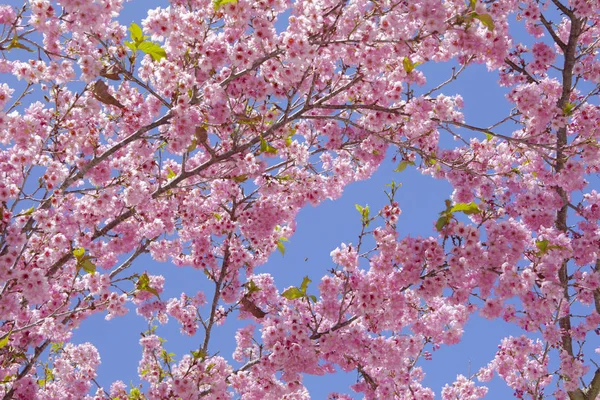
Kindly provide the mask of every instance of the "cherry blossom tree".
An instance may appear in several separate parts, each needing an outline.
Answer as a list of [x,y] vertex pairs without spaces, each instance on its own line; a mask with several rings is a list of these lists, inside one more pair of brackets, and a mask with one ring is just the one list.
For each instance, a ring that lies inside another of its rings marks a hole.
[[[460,342],[464,326],[471,315],[503,320],[522,329],[522,336],[504,338],[491,362],[471,376],[459,376],[441,391],[443,399],[478,399],[488,393],[484,383],[498,374],[519,398],[596,399],[600,392],[599,347],[593,347],[600,321],[600,193],[587,183],[600,171],[600,110],[596,102],[600,91],[600,2],[596,0],[468,0],[173,0],[127,27],[118,20],[123,0],[29,0],[18,6],[0,5],[0,70],[6,83],[0,83],[0,394],[3,399],[227,399],[302,399],[310,397],[301,377],[356,370],[361,379],[350,389],[370,399],[431,399],[435,392],[421,383],[426,372],[420,360],[432,358],[432,350]],[[355,243],[342,244],[332,252],[331,271],[280,291],[273,277],[259,269],[275,251],[283,252],[295,229],[295,219],[301,207],[340,197],[347,184],[369,178],[389,153],[396,157],[398,173],[409,166],[453,184],[451,200],[440,199],[440,215],[430,237],[400,237],[396,228],[401,209],[396,199],[397,183],[387,186],[388,205],[378,211],[356,205],[362,226]],[[143,335],[138,373],[144,385],[130,388],[120,380],[105,388],[94,383],[100,356],[93,344],[70,344],[72,332],[94,314],[120,319],[131,308],[151,326]],[[501,120],[477,127],[464,118],[460,94],[442,94],[449,83],[463,76],[473,64],[484,64],[498,76],[514,108]],[[135,261],[146,252],[158,261],[197,270],[199,280],[212,281],[212,292],[200,291],[169,299],[162,296],[165,278],[145,272]],[[181,324],[181,334],[198,337],[198,347],[176,359],[158,334],[170,317]],[[215,326],[236,317],[248,322],[236,333],[237,348],[231,358],[210,345]],[[422,63],[449,64],[446,82],[428,85]],[[350,399],[347,388],[336,388],[331,399]],[[513,27],[524,25],[528,36],[512,37]],[[443,136],[456,138],[456,147],[442,146]]]

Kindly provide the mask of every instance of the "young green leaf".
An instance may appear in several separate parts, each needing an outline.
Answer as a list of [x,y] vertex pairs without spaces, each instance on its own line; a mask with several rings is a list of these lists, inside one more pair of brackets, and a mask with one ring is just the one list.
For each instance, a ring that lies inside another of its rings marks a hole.
[[206,357],[207,353],[203,350],[202,349],[198,350],[195,351],[193,350],[192,349],[191,353],[195,361],[196,360],[200,359],[202,360]]
[[401,172],[405,170],[409,164],[407,161],[401,161],[398,165],[394,171],[395,172]]
[[4,348],[9,342],[9,340],[11,332],[9,332],[3,336],[0,340],[0,349]]
[[282,254],[283,257],[285,254],[285,246],[282,239],[280,239],[277,243],[277,247],[278,251]]
[[128,396],[128,400],[142,400],[143,398],[140,389],[134,387],[134,388],[131,389],[129,394]]
[[34,206],[33,206],[28,209],[21,212],[22,213],[17,214],[18,218],[20,216],[27,216],[33,214],[33,213],[35,210]]
[[242,175],[236,176],[235,176],[231,178],[234,182],[241,183],[247,180],[248,178],[249,177],[245,174]]
[[166,51],[162,47],[155,43],[149,42],[141,42],[137,47],[137,49],[151,56],[154,61],[159,61],[167,56]]
[[192,143],[187,147],[187,151],[190,152],[194,151],[197,147],[197,143],[198,143],[196,138],[195,137],[192,141]]
[[481,14],[473,13],[473,17],[481,22],[489,31],[493,31],[495,27],[494,24],[492,17],[488,14]]
[[216,365],[215,363],[211,363],[209,364],[208,364],[205,370],[205,373],[209,373]]
[[437,220],[436,225],[436,229],[440,232],[449,222],[450,221],[450,217],[447,215],[443,215]]
[[135,43],[128,41],[124,41],[124,43],[131,51],[135,53],[137,50],[137,45]]
[[568,102],[570,103],[565,104],[563,108],[563,114],[566,116],[568,116],[572,115],[573,109],[575,108],[576,104],[572,103]]
[[304,293],[300,292],[302,291],[296,287],[292,287],[282,292],[282,296],[289,300],[291,300],[304,297]]
[[251,280],[245,284],[245,286],[247,289],[249,294],[260,291],[261,289],[257,286],[253,280]]
[[306,292],[308,284],[313,281],[307,276],[306,275],[303,279],[302,283],[300,287],[300,291],[305,295],[306,295]]
[[213,2],[215,11],[219,10],[219,8],[220,8],[227,4],[235,4],[239,1],[237,0],[214,0]]
[[472,202],[468,203],[458,203],[453,206],[450,210],[452,212],[462,212],[467,215],[476,214],[481,212],[476,203]]
[[171,179],[177,176],[177,174],[169,167],[167,167],[168,174],[167,175],[167,179]]
[[144,39],[143,32],[141,28],[138,24],[132,22],[129,27],[130,34],[130,38],[137,44],[141,43]]
[[12,39],[8,46],[7,45],[6,50],[10,50],[16,48],[25,50],[29,52],[31,52],[35,51],[19,42],[18,38],[19,37],[15,35]]
[[85,253],[85,249],[82,247],[80,247],[75,249],[74,248],[73,253],[74,257],[79,260],[82,258]]
[[260,150],[261,152],[265,152],[271,154],[276,154],[278,150],[272,146],[264,139],[263,139],[261,135],[260,140]]
[[404,57],[403,62],[403,66],[406,72],[409,74],[419,65],[423,63],[419,62],[414,63],[408,57]]
[[540,251],[541,255],[547,254],[546,253],[547,251],[549,246],[549,242],[546,238],[545,240],[537,241],[536,242],[536,246]]
[[150,281],[149,277],[147,273],[143,273],[138,279],[138,281],[136,284],[136,289],[141,291],[145,291],[149,292],[153,294],[157,297],[159,297],[158,291],[150,286]]
[[355,206],[361,215],[361,220],[367,227],[369,224],[369,212],[370,214],[369,206],[367,205],[363,207],[357,204]]
[[83,259],[78,263],[78,267],[82,267],[85,272],[92,274],[96,272],[96,265],[92,262],[90,261],[90,257],[83,257]]

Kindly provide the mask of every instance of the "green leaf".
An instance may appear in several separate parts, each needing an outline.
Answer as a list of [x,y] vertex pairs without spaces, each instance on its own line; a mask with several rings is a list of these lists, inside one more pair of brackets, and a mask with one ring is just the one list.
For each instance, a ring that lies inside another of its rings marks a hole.
[[469,0],[469,5],[472,11],[474,11],[476,6],[477,0]]
[[147,273],[143,273],[138,279],[138,281],[136,285],[137,290],[149,292],[153,294],[157,297],[159,297],[158,291],[150,286],[150,281],[149,277]]
[[493,135],[491,133],[487,132],[486,135],[486,139],[487,141],[491,141],[493,137]]
[[249,177],[245,174],[237,176],[230,178],[234,181],[238,183],[241,183],[247,180],[248,178]]
[[6,48],[6,50],[9,50],[15,48],[21,49],[25,50],[29,52],[33,52],[34,50],[18,42],[18,36],[14,36],[9,44]]
[[18,214],[17,216],[28,216],[32,214],[35,210],[34,206],[33,206],[28,209]]
[[426,164],[429,166],[434,166],[437,162],[436,158],[435,160],[435,154],[433,157],[425,159]]
[[142,398],[142,394],[139,388],[132,388],[128,396],[128,400],[141,400]]
[[476,203],[472,202],[468,203],[458,203],[453,206],[450,211],[453,212],[463,212],[463,213],[468,215],[480,213],[481,211]]
[[361,206],[357,204],[355,204],[356,209],[358,210],[361,215],[361,221],[366,225],[364,226],[368,226],[369,222],[369,206],[367,205],[364,207]]
[[304,294],[306,294],[307,287],[310,282],[312,282],[312,280],[307,276],[306,275],[303,279],[302,283],[300,287],[300,291]]
[[3,336],[1,340],[0,338],[0,349],[4,348],[9,342],[9,340],[11,332],[9,332]]
[[317,301],[317,299],[315,295],[310,295],[309,297],[315,304]]
[[436,225],[436,229],[440,232],[449,222],[450,218],[451,217],[447,215],[443,215],[437,220]]
[[407,166],[411,165],[411,166],[415,165],[415,163],[411,161],[401,161],[398,165],[394,171],[395,172],[400,172],[404,171],[407,167]]
[[261,288],[257,286],[253,280],[251,280],[245,284],[246,287],[248,291],[248,294],[251,294],[257,292],[261,290]]
[[239,1],[237,0],[214,0],[213,2],[215,11],[227,4],[231,4],[229,3],[235,4]]
[[291,300],[304,297],[304,293],[300,292],[302,291],[296,287],[292,287],[282,292],[282,296],[289,300]]
[[392,188],[392,190],[395,190],[401,187],[402,185],[401,183],[399,184],[392,180],[392,182],[384,186]]
[[575,108],[576,104],[574,103],[568,103],[564,105],[563,110],[563,114],[566,116],[568,116],[572,115],[573,109]]
[[57,343],[52,343],[50,347],[51,347],[51,353],[53,353],[57,354],[64,349],[64,342],[55,342]]
[[539,241],[536,241],[536,246],[540,251],[541,255],[543,255],[547,252],[549,245],[549,241],[547,240],[543,240]]
[[79,267],[83,268],[85,272],[92,274],[96,272],[96,266],[95,264],[91,262],[89,257],[85,257],[79,262]]
[[206,356],[207,355],[206,351],[205,351],[201,349],[194,351],[192,349],[191,353],[194,359],[194,360],[201,359],[203,360]]
[[265,140],[264,140],[261,135],[260,140],[260,150],[261,152],[265,152],[271,154],[276,154],[278,150],[272,146]]
[[493,31],[495,26],[492,17],[488,14],[481,14],[473,13],[473,17],[481,22],[484,26],[488,28],[488,30]]
[[423,64],[420,62],[413,63],[408,57],[404,57],[403,62],[403,66],[406,72],[409,74],[419,65]]
[[167,167],[168,174],[167,175],[167,179],[171,179],[177,176],[177,174],[169,167]]
[[151,56],[154,61],[159,61],[167,55],[165,50],[159,45],[155,43],[149,42],[141,42],[137,47],[137,49]]
[[285,246],[281,239],[277,242],[277,247],[278,251],[282,254],[283,257],[285,254]]
[[131,51],[135,53],[137,50],[137,45],[132,42],[126,41],[124,43]]
[[143,31],[142,30],[140,26],[135,23],[132,22],[129,27],[130,34],[130,38],[137,44],[138,44],[144,41]]
[[285,244],[282,243],[288,241],[287,238],[283,237],[281,237],[277,242],[277,250],[282,254],[280,255],[285,256]]
[[187,151],[190,152],[191,152],[197,148],[197,140],[195,137],[192,141],[192,143],[188,146]]
[[80,247],[73,250],[73,254],[76,258],[76,259],[80,260],[83,256],[85,253],[85,249],[82,247]]
[[285,137],[285,141],[286,147],[290,147],[292,143],[292,138],[294,134],[292,132]]
[[212,364],[208,364],[206,368],[205,373],[209,373],[216,365],[215,363],[210,363]]

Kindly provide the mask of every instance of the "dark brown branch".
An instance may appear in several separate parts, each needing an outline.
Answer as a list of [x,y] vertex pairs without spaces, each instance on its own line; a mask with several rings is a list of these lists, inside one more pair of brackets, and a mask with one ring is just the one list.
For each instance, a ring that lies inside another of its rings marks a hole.
[[558,36],[552,27],[551,23],[547,20],[543,14],[540,14],[540,19],[542,23],[553,39],[556,44],[565,52],[567,49],[567,44],[564,43]]
[[337,324],[333,327],[327,330],[327,331],[315,333],[309,337],[311,338],[309,339],[316,340],[323,336],[334,332],[347,326],[351,324],[356,320],[358,319],[358,316],[354,316],[349,319],[343,322]]
[[509,65],[513,70],[518,72],[526,77],[528,83],[534,83],[538,84],[539,83],[525,68],[518,65],[514,62],[508,58],[505,58],[505,63]]

